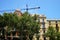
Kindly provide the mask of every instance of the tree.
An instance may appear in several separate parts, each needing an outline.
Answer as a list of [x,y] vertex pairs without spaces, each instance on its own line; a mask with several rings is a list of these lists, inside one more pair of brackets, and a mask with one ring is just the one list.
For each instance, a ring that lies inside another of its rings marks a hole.
[[[30,40],[28,39],[32,40],[34,34],[38,34],[39,33],[40,25],[38,21],[35,20],[37,20],[35,16],[31,16],[28,12],[25,12],[21,15],[23,16],[19,16],[13,13],[5,13],[2,15],[0,15],[0,20],[1,18],[0,23],[1,28],[2,27],[6,27],[7,25],[8,29],[7,27],[7,32],[11,31],[9,30],[15,30],[13,29],[18,30],[19,30],[21,40],[25,39],[26,40]],[[21,36],[22,36],[22,37],[21,38]]]
[[[4,26],[6,30],[5,31],[4,35],[5,34],[7,37],[7,34],[10,34],[11,30],[16,30],[17,29],[18,17],[16,14],[12,13],[5,13],[2,15],[4,20],[4,24],[1,24],[6,26]],[[6,27],[7,27],[8,28],[6,28]]]
[[19,17],[20,21],[19,19],[18,26],[19,30],[20,28],[21,35],[24,35],[24,31],[26,33],[25,36],[26,37],[27,35],[30,39],[31,40],[32,40],[34,34],[39,32],[40,26],[40,25],[36,20],[35,22],[34,16],[31,16],[28,12],[24,12],[22,16]]
[[60,40],[60,32],[57,32],[56,34],[57,40]]
[[37,27],[36,29],[36,24],[34,24],[35,26],[36,36],[37,40],[39,40],[40,34],[39,35],[39,31],[36,30],[40,30],[40,20],[39,15],[35,14],[33,17],[34,21],[37,22]]
[[2,38],[3,39],[4,39],[5,33],[5,29],[3,28],[7,25],[4,23],[4,19],[3,15],[0,15],[0,35]]
[[54,27],[50,26],[45,34],[46,37],[49,37],[49,40],[56,40],[56,29],[55,31]]
[[4,20],[4,24],[5,22],[6,26],[11,27],[9,28],[13,29],[17,27],[18,20],[18,16],[12,13],[5,13],[3,14]]

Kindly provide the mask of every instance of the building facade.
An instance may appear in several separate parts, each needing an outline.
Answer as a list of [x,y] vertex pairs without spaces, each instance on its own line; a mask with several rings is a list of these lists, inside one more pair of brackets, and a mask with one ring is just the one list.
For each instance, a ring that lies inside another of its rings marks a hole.
[[47,29],[51,26],[55,28],[56,28],[57,31],[60,31],[60,19],[47,19],[45,15],[39,15],[40,25],[41,25],[40,28],[41,28],[40,31],[40,40],[47,40],[49,39],[45,38],[43,34],[47,31]]

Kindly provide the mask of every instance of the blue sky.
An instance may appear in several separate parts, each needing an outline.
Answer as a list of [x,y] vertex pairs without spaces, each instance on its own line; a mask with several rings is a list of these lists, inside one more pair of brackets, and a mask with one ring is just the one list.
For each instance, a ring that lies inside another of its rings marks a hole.
[[[47,18],[55,18],[59,19],[60,17],[60,0],[0,0],[0,10],[7,10],[12,9],[10,10],[15,9],[21,9],[26,8],[26,4],[28,4],[29,9],[31,7],[35,7],[39,6],[40,8],[41,9],[29,10],[29,13],[33,14],[34,13],[38,14],[42,14],[46,15]],[[25,12],[23,10],[20,11]],[[0,14],[2,14],[1,12]]]

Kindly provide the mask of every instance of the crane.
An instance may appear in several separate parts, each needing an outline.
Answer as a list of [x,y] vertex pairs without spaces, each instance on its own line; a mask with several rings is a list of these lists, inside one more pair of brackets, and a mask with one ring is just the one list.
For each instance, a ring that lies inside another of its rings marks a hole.
[[[26,5],[26,8],[20,10],[26,10],[28,13],[28,10],[36,9],[40,9],[40,7],[28,8],[28,5]],[[0,10],[0,12],[6,12],[11,11],[15,11],[17,9],[11,9],[13,10],[10,9],[8,10]]]

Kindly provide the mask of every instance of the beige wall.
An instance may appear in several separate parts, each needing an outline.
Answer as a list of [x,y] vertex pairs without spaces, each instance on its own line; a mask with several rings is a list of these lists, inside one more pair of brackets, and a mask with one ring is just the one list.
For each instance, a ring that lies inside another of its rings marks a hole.
[[40,40],[43,40],[43,33],[44,35],[43,31],[42,27],[43,29],[43,24],[42,26],[43,22],[42,24],[44,18],[45,26],[45,32],[46,32],[49,26],[49,21],[51,21],[51,26],[55,28],[56,28],[56,21],[57,21],[59,28],[59,32],[60,30],[60,20],[58,18],[57,20],[53,19],[48,20],[46,17],[47,16],[41,15],[39,16],[40,20],[40,29],[41,27],[40,32]]

